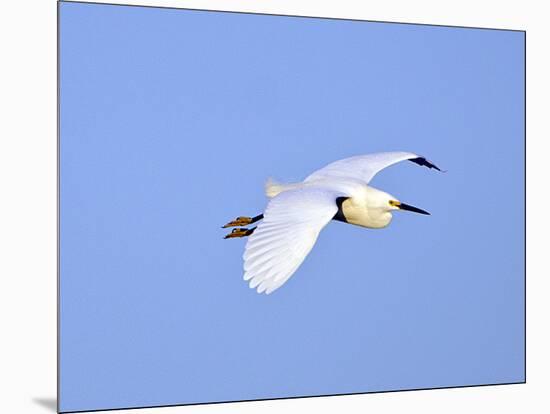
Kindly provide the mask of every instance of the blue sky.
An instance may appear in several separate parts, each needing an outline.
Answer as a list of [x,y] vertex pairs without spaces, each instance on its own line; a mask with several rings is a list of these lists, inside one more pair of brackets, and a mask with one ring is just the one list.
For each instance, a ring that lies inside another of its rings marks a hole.
[[[61,410],[77,410],[513,382],[524,381],[524,145],[524,35],[520,32],[452,28],[99,5],[61,3]],[[270,296],[258,295],[242,281],[243,240],[224,240],[220,226],[239,215],[256,215],[266,207],[263,185],[269,175],[283,181],[297,181],[329,162],[352,155],[391,150],[412,151],[426,156],[448,171],[442,174],[404,162],[380,173],[371,184],[432,213],[431,217],[399,212],[386,230],[370,230],[334,222],[325,228],[310,255],[289,282]]]

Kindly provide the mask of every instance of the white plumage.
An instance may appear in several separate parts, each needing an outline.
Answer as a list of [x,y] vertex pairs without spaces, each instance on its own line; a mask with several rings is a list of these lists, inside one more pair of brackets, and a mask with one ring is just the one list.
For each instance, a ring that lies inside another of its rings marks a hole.
[[[302,183],[282,184],[269,180],[266,185],[266,195],[271,198],[263,215],[263,221],[254,229],[248,231],[249,238],[246,244],[244,255],[244,279],[248,281],[251,288],[256,288],[258,292],[269,294],[285,283],[295,272],[313,247],[321,230],[333,219],[369,228],[384,228],[390,223],[393,210],[407,210],[425,214],[429,213],[400,202],[391,195],[367,185],[380,170],[403,160],[411,160],[417,164],[440,170],[435,165],[417,154],[406,152],[387,152],[352,157],[334,162],[312,173]],[[253,222],[262,217],[258,217],[249,222]]]
[[248,240],[243,257],[244,259],[245,280],[250,280],[250,287],[256,287],[259,293],[263,292],[270,293],[284,283],[294,272],[303,261],[314,245],[321,230],[334,216],[338,210],[335,200],[341,194],[336,191],[318,186],[283,191],[270,201],[264,214],[264,219]]

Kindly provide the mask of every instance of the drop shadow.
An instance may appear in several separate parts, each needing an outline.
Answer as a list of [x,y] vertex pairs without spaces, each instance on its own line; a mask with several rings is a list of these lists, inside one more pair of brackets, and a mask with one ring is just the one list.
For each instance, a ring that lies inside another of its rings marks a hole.
[[57,412],[57,399],[55,398],[48,397],[44,398],[33,398],[33,402],[36,404],[41,406],[51,411],[56,412]]

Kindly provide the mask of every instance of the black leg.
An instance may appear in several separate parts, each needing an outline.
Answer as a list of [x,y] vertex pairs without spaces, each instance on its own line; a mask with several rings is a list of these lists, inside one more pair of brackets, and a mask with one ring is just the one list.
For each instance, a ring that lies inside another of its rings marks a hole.
[[224,237],[224,239],[233,238],[237,238],[246,237],[250,235],[254,232],[257,227],[254,227],[250,229],[244,228],[236,228],[234,229]]
[[222,227],[222,228],[233,227],[238,227],[248,225],[256,222],[264,218],[263,214],[261,214],[254,217],[243,217],[245,216],[237,217],[235,220],[231,221],[223,226]]

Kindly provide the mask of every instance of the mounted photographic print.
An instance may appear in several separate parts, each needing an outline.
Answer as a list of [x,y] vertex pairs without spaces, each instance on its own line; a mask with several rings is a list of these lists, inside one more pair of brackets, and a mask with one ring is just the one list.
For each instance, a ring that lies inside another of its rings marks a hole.
[[59,2],[59,308],[58,403],[60,412],[68,412],[517,383],[525,383],[525,35],[522,31],[166,8]]

